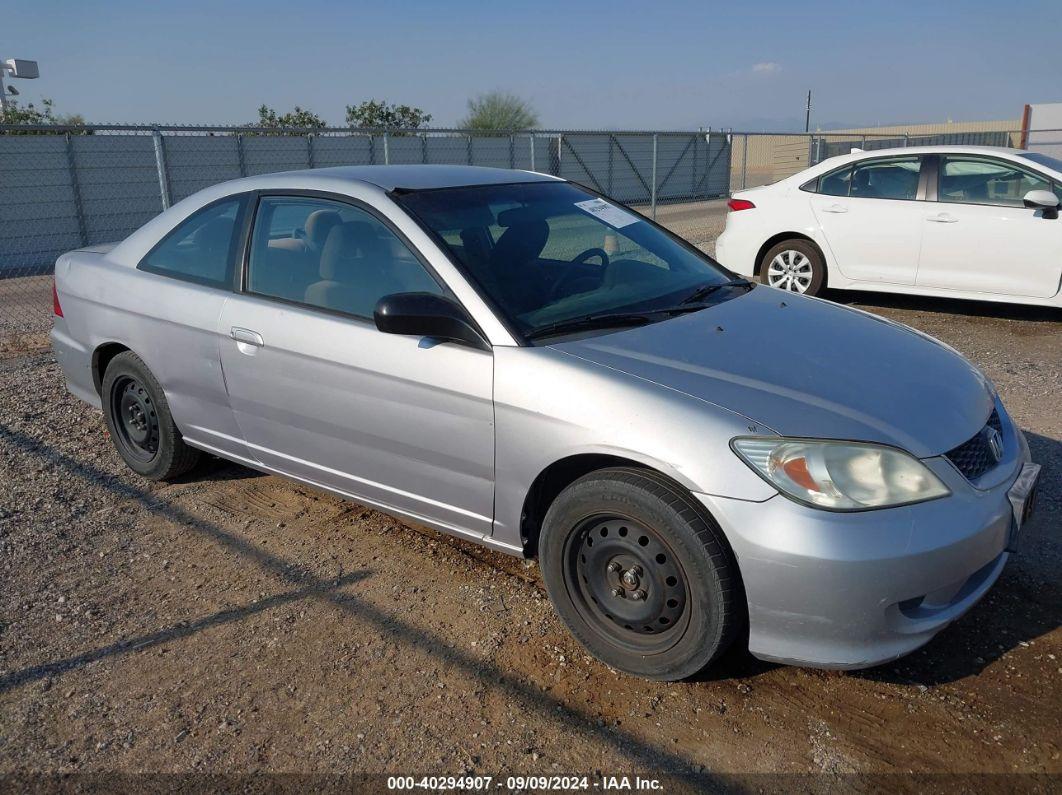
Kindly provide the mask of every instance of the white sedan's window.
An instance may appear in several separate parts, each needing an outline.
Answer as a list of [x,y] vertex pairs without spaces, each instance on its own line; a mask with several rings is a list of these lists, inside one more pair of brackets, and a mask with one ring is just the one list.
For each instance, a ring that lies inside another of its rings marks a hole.
[[912,200],[916,198],[920,172],[921,161],[919,157],[908,157],[854,164],[850,195],[854,197],[888,199]]
[[371,214],[349,204],[321,199],[294,197],[264,197],[260,202],[253,231],[247,277],[247,290],[253,293],[363,317],[371,317],[376,303],[386,295],[403,292],[430,292],[442,295],[443,291],[410,250],[388,227]]
[[818,193],[831,196],[848,196],[850,191],[852,168],[849,166],[821,177],[819,183]]
[[1025,194],[1033,190],[1051,190],[1051,184],[1043,178],[1001,161],[951,156],[943,158],[938,195],[940,201],[962,203],[1022,206]]

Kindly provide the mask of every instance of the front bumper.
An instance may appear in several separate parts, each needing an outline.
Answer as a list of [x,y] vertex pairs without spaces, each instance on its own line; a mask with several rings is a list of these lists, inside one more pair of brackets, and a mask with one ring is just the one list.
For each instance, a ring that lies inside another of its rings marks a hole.
[[953,491],[948,497],[911,506],[855,513],[835,513],[806,507],[779,495],[761,503],[697,495],[719,522],[735,551],[748,599],[750,653],[765,660],[824,668],[863,668],[893,660],[915,650],[972,607],[997,580],[1006,562],[1015,517],[1008,493],[1030,455],[1023,434],[1012,426],[1013,452],[1000,464],[991,487],[975,488],[942,458],[926,461]]

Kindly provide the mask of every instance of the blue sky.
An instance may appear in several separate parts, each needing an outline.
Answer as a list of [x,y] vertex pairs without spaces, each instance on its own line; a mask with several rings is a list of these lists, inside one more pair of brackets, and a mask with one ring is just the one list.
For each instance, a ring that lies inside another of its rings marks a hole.
[[220,123],[251,121],[262,101],[283,110],[297,103],[341,124],[345,105],[372,97],[420,106],[434,115],[434,126],[454,124],[464,112],[468,96],[498,87],[526,97],[538,109],[542,126],[566,128],[685,128],[794,129],[802,126],[804,93],[814,89],[813,126],[1017,118],[1025,102],[1062,101],[1062,2],[1027,0],[1011,8],[997,2],[764,2],[551,2],[439,0],[435,2],[325,2],[321,0],[78,2],[27,0],[4,5],[0,56],[38,59],[42,78],[15,83],[26,99],[53,98],[58,111],[82,113],[89,121]]

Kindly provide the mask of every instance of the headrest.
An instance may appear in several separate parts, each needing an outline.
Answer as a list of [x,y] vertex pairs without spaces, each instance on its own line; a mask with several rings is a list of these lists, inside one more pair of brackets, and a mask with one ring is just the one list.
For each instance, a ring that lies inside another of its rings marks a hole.
[[522,224],[530,223],[545,220],[542,212],[534,208],[522,207],[516,207],[498,213],[497,218],[497,225],[503,227],[510,227]]
[[337,280],[337,274],[342,274],[344,267],[356,261],[364,261],[367,265],[374,257],[378,258],[382,243],[369,223],[363,222],[346,222],[334,226],[329,233],[322,249],[319,270],[321,278],[327,280]]
[[549,227],[545,219],[539,218],[535,220],[528,220],[515,223],[507,228],[498,239],[491,254],[491,268],[512,268],[524,265],[537,258],[544,249],[549,236]]
[[307,238],[312,245],[319,249],[323,246],[333,228],[341,222],[340,214],[333,210],[320,209],[312,212],[307,216],[304,226]]

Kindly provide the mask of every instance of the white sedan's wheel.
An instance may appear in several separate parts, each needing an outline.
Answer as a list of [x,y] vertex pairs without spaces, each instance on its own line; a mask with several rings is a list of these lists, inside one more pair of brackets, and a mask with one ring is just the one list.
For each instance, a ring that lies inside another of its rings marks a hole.
[[811,262],[803,253],[790,249],[781,252],[772,259],[768,268],[768,284],[774,287],[800,293],[805,293],[811,284],[813,276],[813,268]]
[[767,252],[761,261],[760,278],[763,283],[776,288],[800,294],[817,295],[825,285],[825,265],[821,254],[811,241],[800,239],[791,239],[779,243]]

